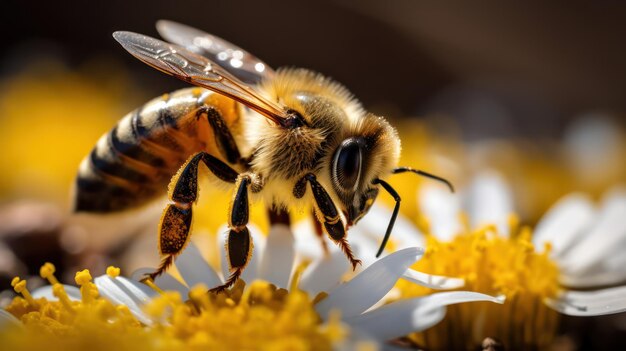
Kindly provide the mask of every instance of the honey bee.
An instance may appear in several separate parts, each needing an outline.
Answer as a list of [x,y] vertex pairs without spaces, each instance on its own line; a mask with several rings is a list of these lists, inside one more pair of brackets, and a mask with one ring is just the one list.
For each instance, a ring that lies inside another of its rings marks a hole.
[[382,117],[368,113],[344,86],[320,74],[304,69],[280,69],[275,71],[251,54],[221,39],[193,28],[169,21],[158,21],[157,27],[162,36],[174,44],[131,32],[114,32],[113,37],[136,58],[161,71],[196,86],[166,94],[149,102],[122,118],[112,130],[100,138],[93,150],[81,163],[75,184],[74,211],[107,213],[132,209],[147,203],[164,193],[169,181],[169,201],[160,219],[158,246],[162,260],[157,270],[146,277],[153,278],[165,272],[189,241],[193,208],[198,196],[198,166],[203,163],[217,180],[231,185],[234,189],[228,216],[229,231],[226,246],[231,273],[225,284],[212,288],[212,292],[229,288],[239,277],[251,258],[253,243],[247,227],[249,217],[249,196],[269,204],[270,223],[289,223],[288,209],[312,203],[317,233],[323,242],[323,231],[341,248],[355,270],[360,261],[353,254],[346,237],[346,231],[367,213],[377,197],[380,186],[395,199],[395,207],[377,256],[381,254],[393,228],[400,207],[400,195],[382,178],[392,174],[411,172],[441,181],[452,187],[445,179],[411,168],[397,166],[400,154],[400,140],[395,129]]

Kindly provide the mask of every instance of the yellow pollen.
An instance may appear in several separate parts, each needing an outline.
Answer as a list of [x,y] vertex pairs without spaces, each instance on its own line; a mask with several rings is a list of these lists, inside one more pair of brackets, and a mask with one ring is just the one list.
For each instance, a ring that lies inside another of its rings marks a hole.
[[[29,299],[24,280],[13,279],[14,288],[25,296],[14,298],[6,310],[21,320],[24,328],[10,329],[0,329],[0,337],[3,349],[14,350],[44,349],[50,351],[89,349],[127,351],[139,349],[153,351],[201,349],[286,350],[331,350],[345,340],[349,333],[349,328],[342,324],[338,313],[333,313],[325,324],[315,311],[313,302],[306,293],[296,290],[290,292],[263,281],[255,281],[247,287],[241,279],[229,290],[218,294],[209,292],[206,286],[196,286],[190,290],[188,300],[184,301],[178,292],[163,291],[143,306],[144,317],[152,321],[147,325],[140,323],[127,306],[121,305],[116,306],[100,295],[87,270],[76,273],[76,281],[80,286],[82,297],[80,301],[71,301],[61,283],[53,285],[53,294],[60,300],[51,302],[42,297],[36,301]],[[358,344],[358,350],[368,350],[375,346],[367,343]]]
[[76,283],[81,286],[91,282],[92,278],[91,274],[90,274],[89,270],[85,269],[76,273],[75,278]]
[[[427,238],[427,248],[424,258],[416,263],[412,268],[426,273],[463,278],[466,283],[462,290],[476,291],[494,296],[503,294],[507,297],[504,306],[478,303],[450,307],[446,318],[453,320],[445,325],[459,326],[459,332],[476,336],[477,340],[470,340],[467,345],[450,345],[451,341],[454,337],[436,327],[424,333],[410,336],[418,343],[423,343],[422,337],[429,340],[428,348],[439,349],[471,347],[479,344],[485,336],[497,337],[502,340],[522,340],[527,347],[544,345],[545,340],[541,339],[538,335],[550,335],[550,331],[555,331],[554,313],[545,306],[543,302],[546,298],[554,297],[558,292],[559,267],[549,258],[550,244],[542,253],[536,252],[532,240],[532,232],[530,228],[519,224],[519,219],[513,215],[509,216],[510,238],[499,234],[495,225],[487,225],[473,231],[466,230],[457,235],[451,242],[442,242],[432,235]],[[435,291],[399,280],[398,284],[402,297],[412,297],[430,294]],[[481,316],[480,328],[471,324],[476,321],[476,316]],[[511,321],[504,325],[497,322],[502,320]]]
[[145,284],[151,288],[155,291],[160,294],[161,294],[165,293],[156,285],[152,279],[148,277],[148,278],[143,279],[141,282]]
[[120,274],[120,268],[112,266],[108,266],[106,270],[106,273],[109,277],[114,278],[118,277]]
[[69,311],[74,311],[74,308],[73,308],[70,300],[62,284],[57,283],[53,285],[52,292],[53,290],[53,295],[58,298],[65,308]]
[[97,288],[95,284],[91,283],[92,277],[89,270],[85,269],[76,273],[75,278],[76,283],[80,286],[80,290],[83,302],[86,304],[93,302],[94,298],[98,297],[98,292]]
[[52,263],[46,262],[40,269],[40,276],[44,279],[48,280],[51,285],[54,285],[59,283],[54,274],[56,270],[54,265]]
[[27,288],[26,284],[26,280],[22,280],[18,277],[14,277],[12,280],[11,284],[14,289],[15,292],[21,294],[26,300],[29,304],[33,306],[37,306],[37,303],[33,298]]
[[307,267],[309,263],[310,262],[304,262],[300,263],[296,268],[292,276],[289,289],[290,291],[294,291],[298,288],[302,274]]

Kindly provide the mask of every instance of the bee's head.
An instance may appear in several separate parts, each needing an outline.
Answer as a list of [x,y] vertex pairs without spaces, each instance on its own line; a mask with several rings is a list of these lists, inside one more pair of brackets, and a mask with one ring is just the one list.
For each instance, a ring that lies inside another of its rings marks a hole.
[[[318,166],[316,170],[322,176],[324,185],[331,185],[336,203],[346,217],[348,226],[355,224],[369,211],[379,192],[379,186],[374,180],[388,176],[397,165],[400,152],[400,141],[394,128],[383,118],[366,112],[346,88],[330,79],[313,72],[301,69],[282,69],[277,72],[273,80],[265,82],[264,89],[271,99],[279,102],[300,115],[306,128],[298,132],[298,140],[307,140],[307,147],[298,148],[299,158],[298,166],[311,164],[301,160],[310,160]],[[298,175],[310,169],[298,169],[293,175]],[[292,170],[295,165],[289,165]]]
[[340,201],[343,212],[346,217],[348,226],[355,224],[367,213],[373,204],[379,192],[378,184],[374,181],[388,175],[396,165],[400,149],[399,140],[394,129],[382,118],[371,115],[365,115],[359,121],[337,146],[330,159],[330,179],[333,187]]

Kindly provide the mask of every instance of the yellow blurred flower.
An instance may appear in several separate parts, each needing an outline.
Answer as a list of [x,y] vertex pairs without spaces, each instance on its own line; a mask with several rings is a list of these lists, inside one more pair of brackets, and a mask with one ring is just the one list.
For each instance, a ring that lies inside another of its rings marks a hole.
[[67,202],[69,198],[69,190],[81,159],[90,151],[98,137],[112,127],[116,120],[143,100],[143,94],[133,87],[123,70],[110,63],[89,63],[76,70],[70,69],[55,61],[41,61],[26,68],[21,72],[0,82],[0,146],[3,156],[0,160],[0,198],[29,197]]

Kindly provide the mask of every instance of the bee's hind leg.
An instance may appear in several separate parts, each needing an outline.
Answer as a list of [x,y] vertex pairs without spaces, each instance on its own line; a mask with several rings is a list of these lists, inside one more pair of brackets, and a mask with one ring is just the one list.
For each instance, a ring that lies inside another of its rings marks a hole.
[[332,200],[324,188],[317,180],[314,174],[308,174],[301,178],[297,183],[293,191],[295,198],[302,198],[306,191],[306,182],[309,182],[314,196],[316,206],[316,218],[323,226],[330,237],[342,250],[350,262],[354,270],[357,266],[361,264],[361,260],[356,259],[349,244],[346,239],[346,230],[338,211]]
[[188,242],[192,219],[192,204],[196,201],[198,194],[198,166],[201,161],[206,164],[210,171],[223,181],[235,183],[238,175],[236,171],[218,159],[205,152],[199,152],[188,159],[173,178],[170,184],[169,199],[173,202],[168,204],[164,211],[160,221],[158,246],[160,255],[163,257],[161,263],[155,272],[148,274],[147,278],[154,279],[166,271],[173,262],[174,258],[181,253]]
[[249,219],[249,211],[248,188],[249,186],[253,192],[257,192],[261,190],[261,182],[259,177],[251,174],[241,174],[237,177],[236,184],[236,191],[234,195],[230,210],[228,239],[226,244],[231,275],[223,285],[211,289],[210,292],[220,292],[230,287],[238,280],[251,257],[253,246],[252,240],[247,226]]

